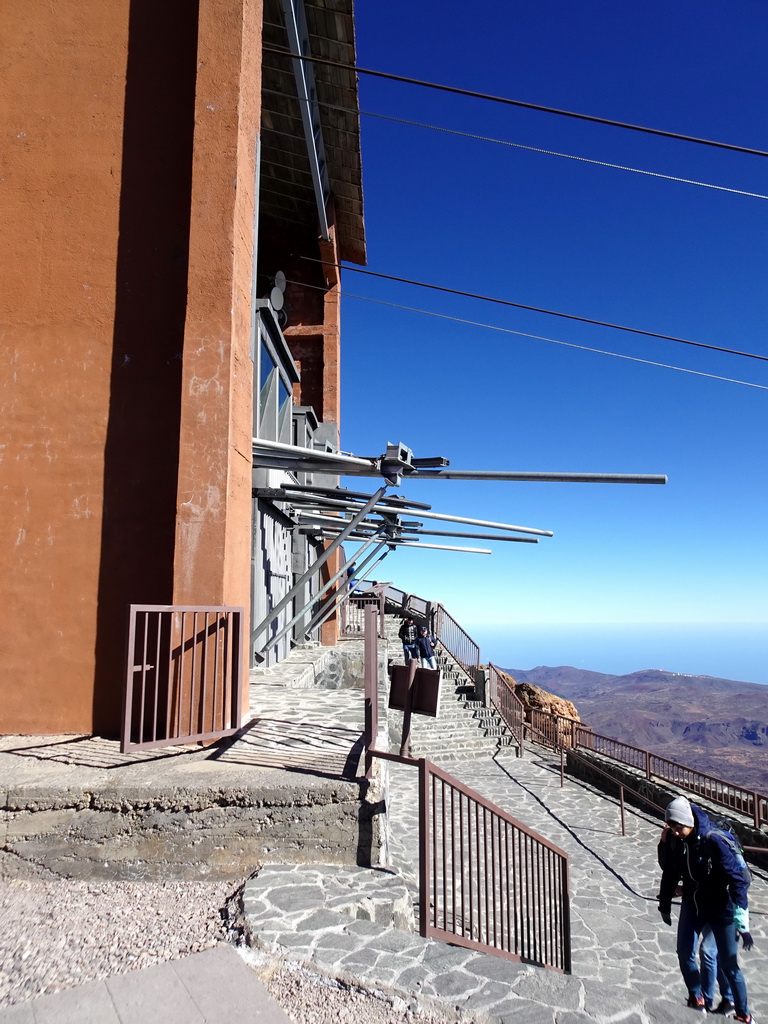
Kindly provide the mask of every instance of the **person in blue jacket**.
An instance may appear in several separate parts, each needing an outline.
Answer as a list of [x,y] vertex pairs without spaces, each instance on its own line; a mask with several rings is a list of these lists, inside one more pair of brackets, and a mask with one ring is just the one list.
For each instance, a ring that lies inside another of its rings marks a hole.
[[750,933],[747,894],[748,884],[735,853],[714,827],[706,813],[682,796],[673,799],[666,808],[665,819],[670,829],[681,842],[677,843],[671,856],[666,859],[662,876],[658,908],[664,923],[671,926],[671,902],[678,885],[682,879],[682,897],[677,936],[677,953],[682,975],[689,992],[688,1006],[706,1013],[700,973],[696,956],[699,939],[708,925],[713,933],[717,948],[718,963],[729,983],[735,1007],[735,1019],[750,1024],[754,1022],[749,1010],[746,984],[738,963],[737,944],[740,935],[745,949],[752,949],[753,941]]
[[419,632],[416,643],[417,644],[422,667],[436,670],[436,641],[434,636],[430,634],[426,626],[419,627]]
[[[731,989],[727,978],[718,964],[716,943],[710,924],[703,924],[699,949],[700,980],[706,1010],[715,1014],[725,1016],[732,1016],[735,1009]],[[662,871],[666,868],[668,859],[675,857],[678,849],[683,840],[678,839],[667,823],[663,829],[657,849],[657,859]],[[721,998],[716,1008],[714,1006],[715,980],[717,980]],[[679,897],[682,893],[682,887],[677,885],[674,895]]]

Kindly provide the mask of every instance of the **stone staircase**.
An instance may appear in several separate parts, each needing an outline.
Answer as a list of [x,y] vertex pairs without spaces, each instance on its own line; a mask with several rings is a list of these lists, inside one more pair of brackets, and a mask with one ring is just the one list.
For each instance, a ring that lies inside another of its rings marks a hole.
[[[411,735],[413,757],[424,757],[439,764],[493,757],[502,749],[516,742],[496,711],[477,699],[473,680],[443,647],[438,647],[437,658],[443,677],[439,712],[437,720],[421,715],[413,715]],[[387,614],[386,621],[390,659],[396,664],[402,664],[402,646],[397,634],[402,620],[399,616]],[[402,726],[402,715],[390,710],[390,744],[399,743]]]

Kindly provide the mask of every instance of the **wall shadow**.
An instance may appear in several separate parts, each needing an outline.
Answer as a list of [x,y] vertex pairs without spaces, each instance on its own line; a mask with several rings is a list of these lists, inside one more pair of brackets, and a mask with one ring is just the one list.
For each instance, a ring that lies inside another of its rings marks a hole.
[[104,463],[103,518],[99,580],[93,712],[94,732],[109,737],[119,733],[130,603],[172,603],[184,324],[186,315],[199,0],[168,4],[150,0],[132,0],[130,7],[121,180],[114,329],[109,408]]

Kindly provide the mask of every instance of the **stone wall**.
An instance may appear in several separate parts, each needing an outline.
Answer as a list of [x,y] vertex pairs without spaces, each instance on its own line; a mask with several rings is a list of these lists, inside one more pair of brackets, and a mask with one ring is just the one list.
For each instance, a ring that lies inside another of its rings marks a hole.
[[308,786],[299,781],[282,784],[194,789],[190,788],[166,789],[148,794],[145,788],[134,790],[105,787],[97,791],[10,792],[0,816],[0,847],[34,873],[42,869],[63,877],[115,879],[235,879],[249,876],[264,860],[292,863],[320,862],[378,867],[385,855],[385,823],[379,782],[351,781]]

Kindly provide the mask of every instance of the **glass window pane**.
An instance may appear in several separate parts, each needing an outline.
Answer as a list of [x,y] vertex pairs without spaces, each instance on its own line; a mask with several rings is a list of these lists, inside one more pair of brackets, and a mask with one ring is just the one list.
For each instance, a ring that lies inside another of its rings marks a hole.
[[261,345],[260,362],[260,390],[263,391],[264,387],[268,380],[271,372],[277,367],[269,352],[263,341]]

